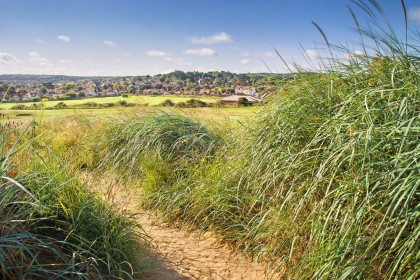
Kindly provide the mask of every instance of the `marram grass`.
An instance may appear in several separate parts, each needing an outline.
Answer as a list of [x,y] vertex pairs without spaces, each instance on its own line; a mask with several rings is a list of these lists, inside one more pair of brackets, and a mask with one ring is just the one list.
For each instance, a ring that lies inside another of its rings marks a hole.
[[[71,176],[70,162],[64,164],[58,148],[47,148],[38,128],[32,131],[33,123],[26,126],[13,126],[6,124],[2,130],[1,140],[2,144],[1,148],[0,215],[0,275],[2,279],[131,279],[142,263],[138,253],[141,248],[142,237],[138,233],[134,220],[126,213],[102,200],[97,194],[88,191],[87,187]],[[62,147],[61,153],[69,152]],[[66,143],[66,149],[72,144]]]
[[[106,163],[131,171],[140,166],[143,172],[137,173],[143,180],[144,204],[160,210],[169,220],[179,219],[205,230],[213,230],[254,257],[267,261],[270,269],[285,271],[285,276],[300,279],[416,279],[420,276],[419,256],[420,217],[419,188],[420,123],[419,78],[420,74],[418,41],[418,33],[414,33],[413,43],[398,40],[391,29],[387,34],[385,28],[363,30],[355,18],[362,41],[363,54],[352,55],[344,61],[340,52],[353,53],[340,46],[334,46],[325,38],[332,57],[321,64],[322,70],[316,73],[298,73],[271,101],[252,121],[250,125],[237,132],[226,133],[226,138],[202,161],[203,152],[191,152],[190,148],[177,150],[180,137],[167,137],[167,131],[156,116],[146,116],[135,130],[132,121],[118,124],[117,132],[106,145],[108,156]],[[371,14],[374,9],[382,13],[375,0],[367,4],[358,0],[358,5]],[[363,45],[367,40],[374,41],[373,48]],[[373,23],[380,24],[376,17]]]

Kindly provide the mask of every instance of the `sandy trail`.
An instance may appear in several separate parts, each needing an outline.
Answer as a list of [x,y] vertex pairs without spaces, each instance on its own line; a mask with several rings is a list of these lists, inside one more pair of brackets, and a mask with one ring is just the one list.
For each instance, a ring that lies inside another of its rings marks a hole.
[[191,231],[171,225],[162,222],[154,212],[139,208],[139,195],[125,188],[117,187],[120,184],[108,178],[100,180],[98,185],[97,176],[83,176],[83,181],[91,185],[101,186],[102,190],[107,189],[112,191],[102,193],[103,198],[109,200],[136,215],[138,222],[151,240],[151,253],[157,261],[158,265],[157,269],[149,274],[137,279],[161,280],[198,279],[202,280],[213,279],[227,279],[231,280],[248,279],[252,280],[275,279],[280,279],[277,275],[271,275],[270,279],[265,272],[265,266],[259,263],[253,262],[235,252],[227,245],[222,244],[212,233],[208,232]]
[[[157,254],[163,261],[162,266],[164,267],[163,274],[158,271],[155,275],[151,275],[149,279],[230,279],[234,280],[245,279],[267,279],[263,265],[256,263],[250,261],[233,252],[227,245],[223,245],[210,233],[203,234],[195,231],[189,231],[158,222],[156,216],[148,212],[143,211],[140,215],[139,221],[145,231],[153,239],[153,252]],[[168,276],[168,271],[177,272]]]

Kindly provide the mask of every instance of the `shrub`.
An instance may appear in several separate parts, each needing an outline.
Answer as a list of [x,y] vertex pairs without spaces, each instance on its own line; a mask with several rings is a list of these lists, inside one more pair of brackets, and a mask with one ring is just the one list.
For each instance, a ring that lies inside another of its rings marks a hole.
[[29,108],[25,105],[23,104],[17,104],[19,105],[15,105],[11,107],[11,110],[25,110]]
[[239,99],[238,97],[237,105],[240,107],[245,107],[250,106],[252,105],[251,101],[250,103],[246,97],[240,97]]
[[88,102],[81,104],[82,107],[89,108],[94,108],[99,106],[99,104],[95,102]]
[[54,107],[54,108],[59,109],[63,109],[67,108],[67,106],[64,102],[61,102],[57,103]]
[[160,104],[159,105],[159,106],[170,107],[176,106],[175,105],[175,104],[171,99],[167,99]]

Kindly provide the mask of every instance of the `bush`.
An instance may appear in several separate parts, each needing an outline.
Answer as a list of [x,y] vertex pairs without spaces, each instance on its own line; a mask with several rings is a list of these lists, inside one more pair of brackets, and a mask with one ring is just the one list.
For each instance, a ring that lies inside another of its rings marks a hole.
[[39,109],[41,106],[37,105],[39,104],[34,103],[30,105],[28,109],[35,110]]
[[237,103],[238,107],[247,107],[252,105],[252,103],[248,101],[249,100],[245,97],[239,97]]
[[167,99],[160,104],[159,105],[159,106],[170,107],[176,106],[175,105],[175,104],[171,99]]
[[99,104],[95,102],[88,102],[81,104],[81,107],[90,108],[95,108],[99,106]]
[[205,102],[200,100],[194,99],[190,99],[185,102],[181,102],[175,105],[178,107],[185,108],[192,108],[207,107],[210,105]]
[[11,110],[25,110],[29,109],[26,105],[22,104],[17,104],[19,105],[15,105],[11,107]]
[[69,92],[64,95],[66,95],[66,99],[75,99],[77,98],[77,94],[74,92]]
[[67,106],[64,102],[61,102],[57,103],[54,107],[54,108],[59,109],[63,109],[67,108]]
[[117,105],[120,106],[128,107],[132,107],[136,105],[135,103],[130,103],[124,100],[121,100],[117,102]]

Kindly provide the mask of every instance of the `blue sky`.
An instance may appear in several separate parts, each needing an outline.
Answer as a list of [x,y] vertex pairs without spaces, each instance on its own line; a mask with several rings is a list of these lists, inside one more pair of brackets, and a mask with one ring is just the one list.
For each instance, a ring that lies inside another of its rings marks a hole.
[[[316,22],[324,30],[330,41],[349,45],[352,51],[358,51],[358,46],[353,44],[358,37],[354,30],[354,24],[346,5],[351,5],[363,26],[367,21],[363,13],[353,2],[345,0],[263,0],[255,1],[217,0],[207,1],[185,0],[0,0],[0,74],[56,74],[79,75],[139,75],[163,73],[175,70],[194,71],[204,71],[221,70],[235,72],[268,72],[266,65],[274,72],[285,72],[284,66],[274,52],[275,47],[289,63],[295,62],[308,67],[304,54],[316,61],[322,53],[322,37],[310,21]],[[404,35],[404,22],[400,0],[378,0],[397,33]],[[415,31],[420,25],[420,4],[418,0],[405,0],[409,16],[409,26]]]

